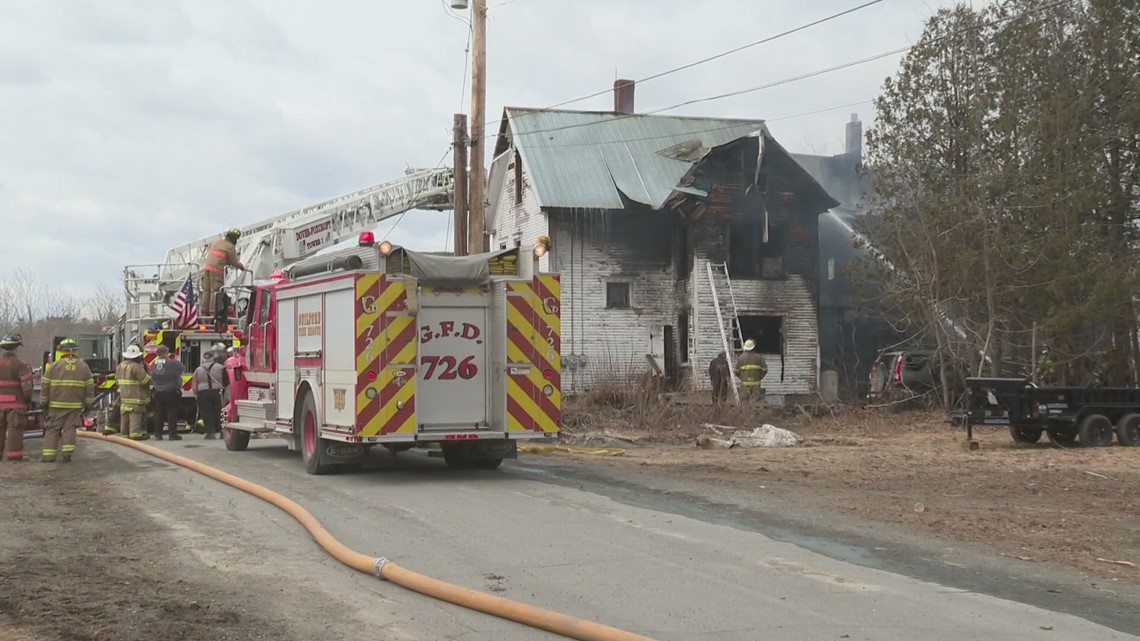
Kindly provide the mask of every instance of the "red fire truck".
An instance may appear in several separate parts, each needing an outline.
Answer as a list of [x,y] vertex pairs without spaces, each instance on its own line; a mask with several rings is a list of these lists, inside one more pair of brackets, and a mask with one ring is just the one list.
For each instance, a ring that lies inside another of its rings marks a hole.
[[561,430],[560,280],[557,274],[535,274],[536,257],[522,248],[462,257],[413,252],[385,243],[375,246],[366,232],[360,246],[298,262],[269,282],[252,287],[245,323],[247,368],[242,385],[234,389],[223,435],[228,450],[246,450],[251,434],[265,433],[285,436],[291,450],[300,450],[307,472],[314,474],[358,466],[366,449],[379,444],[393,452],[437,443],[449,467],[495,468],[506,458],[516,458],[518,441],[551,438]]

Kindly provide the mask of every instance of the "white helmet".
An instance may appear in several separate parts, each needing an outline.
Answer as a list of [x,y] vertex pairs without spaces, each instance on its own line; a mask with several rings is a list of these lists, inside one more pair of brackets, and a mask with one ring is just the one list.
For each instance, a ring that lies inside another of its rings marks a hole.
[[755,350],[756,346],[755,341],[751,339],[749,339],[744,342],[743,349],[746,351],[751,351]]
[[143,356],[142,352],[138,346],[131,344],[123,354],[123,358],[131,360],[139,358]]

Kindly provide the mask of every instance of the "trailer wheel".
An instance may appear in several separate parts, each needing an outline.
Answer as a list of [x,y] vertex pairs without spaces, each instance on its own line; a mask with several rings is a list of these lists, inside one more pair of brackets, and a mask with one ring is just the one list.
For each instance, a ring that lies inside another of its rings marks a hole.
[[1077,438],[1076,432],[1069,430],[1049,429],[1047,432],[1049,440],[1056,445],[1063,447],[1071,447],[1076,442]]
[[1082,447],[1104,447],[1110,445],[1113,439],[1113,426],[1111,421],[1105,416],[1098,414],[1092,414],[1083,419],[1078,430],[1079,437]]
[[307,473],[315,475],[327,474],[332,471],[333,466],[327,462],[322,440],[319,436],[318,420],[315,404],[311,391],[306,391],[303,397],[298,416],[297,426],[300,431],[299,438],[303,460]]
[[1014,441],[1018,443],[1029,444],[1036,444],[1042,436],[1043,430],[1039,429],[1021,426],[1015,426],[1011,425],[1010,430],[1011,436]]
[[250,438],[250,432],[243,430],[236,430],[228,425],[223,427],[222,432],[222,438],[228,451],[245,451],[248,446]]
[[1122,446],[1140,446],[1140,414],[1133,413],[1124,415],[1119,421],[1116,426],[1117,438],[1118,444]]

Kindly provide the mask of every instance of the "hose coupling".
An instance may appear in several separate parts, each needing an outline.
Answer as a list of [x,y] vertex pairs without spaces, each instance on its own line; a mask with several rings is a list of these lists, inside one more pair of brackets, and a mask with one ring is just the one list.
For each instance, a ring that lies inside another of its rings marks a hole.
[[382,572],[384,566],[390,561],[383,557],[379,557],[374,560],[373,567],[373,572],[376,577],[383,580]]

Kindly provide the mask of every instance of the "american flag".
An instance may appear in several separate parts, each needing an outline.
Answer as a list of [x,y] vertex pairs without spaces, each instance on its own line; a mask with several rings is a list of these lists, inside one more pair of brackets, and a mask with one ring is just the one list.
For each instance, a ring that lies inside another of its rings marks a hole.
[[189,328],[197,325],[199,308],[193,286],[192,277],[188,276],[180,291],[175,295],[170,304],[170,308],[175,312],[174,324],[177,329]]

